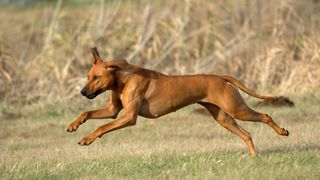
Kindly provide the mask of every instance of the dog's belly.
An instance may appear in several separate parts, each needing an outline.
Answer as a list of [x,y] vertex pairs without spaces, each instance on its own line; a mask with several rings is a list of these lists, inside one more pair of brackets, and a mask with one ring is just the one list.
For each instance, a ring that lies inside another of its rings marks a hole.
[[167,114],[175,111],[179,109],[194,103],[196,103],[196,101],[192,101],[188,103],[183,103],[179,104],[172,106],[174,105],[161,104],[157,104],[155,105],[147,103],[143,103],[138,114],[141,116],[148,118],[157,118]]
[[147,93],[141,105],[140,110],[138,114],[141,116],[149,118],[156,118],[175,111],[181,108],[189,105],[195,103],[200,102],[204,98],[205,98],[207,94],[207,90],[206,83],[200,82],[205,80],[199,76],[182,76],[178,77],[172,77],[165,79],[161,79],[161,81],[156,81],[151,84],[150,88]]

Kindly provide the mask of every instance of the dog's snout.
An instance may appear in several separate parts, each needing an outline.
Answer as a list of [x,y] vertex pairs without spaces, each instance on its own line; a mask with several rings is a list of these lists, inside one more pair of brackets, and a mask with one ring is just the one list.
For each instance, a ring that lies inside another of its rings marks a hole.
[[84,96],[86,96],[86,92],[85,88],[81,90],[81,94]]

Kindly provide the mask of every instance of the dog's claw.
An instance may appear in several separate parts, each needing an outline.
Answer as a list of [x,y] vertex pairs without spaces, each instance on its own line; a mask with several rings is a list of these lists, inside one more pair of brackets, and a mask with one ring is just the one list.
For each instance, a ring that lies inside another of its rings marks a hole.
[[68,129],[67,127],[67,132],[72,132],[77,130],[78,126],[74,125],[69,125]]
[[88,144],[82,140],[83,141],[78,141],[80,142],[76,143],[82,146],[88,146],[89,144],[88,142]]
[[72,128],[69,128],[68,127],[67,132],[71,132],[76,131]]
[[283,128],[283,130],[286,132],[281,135],[288,136],[289,136],[289,131]]
[[87,137],[85,138],[84,138],[80,141],[77,143],[82,146],[87,146],[91,144],[94,140],[95,139],[91,139]]
[[289,131],[283,128],[282,129],[282,133],[281,131],[280,135],[285,136],[289,136]]

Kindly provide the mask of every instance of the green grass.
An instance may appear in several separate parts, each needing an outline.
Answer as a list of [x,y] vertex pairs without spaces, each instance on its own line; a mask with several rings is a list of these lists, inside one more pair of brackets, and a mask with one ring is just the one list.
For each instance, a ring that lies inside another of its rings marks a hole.
[[243,157],[241,154],[233,152],[219,153],[212,152],[189,154],[188,155],[176,154],[152,155],[148,157],[128,156],[110,158],[88,159],[85,158],[78,161],[66,162],[60,159],[54,159],[50,161],[37,161],[33,160],[25,162],[14,163],[1,167],[1,173],[8,173],[6,177],[20,177],[30,179],[42,179],[46,178],[55,179],[86,178],[100,178],[104,177],[109,178],[128,178],[132,179],[149,178],[191,179],[200,177],[206,179],[218,178],[229,179],[281,179],[283,178],[296,179],[306,178],[311,179],[319,179],[320,163],[319,156],[311,152],[289,152],[268,153],[263,156],[255,158]]
[[86,122],[74,133],[65,132],[67,126],[78,114],[58,113],[51,110],[46,113],[31,117],[25,117],[15,120],[8,120],[4,119],[0,121],[0,179],[129,179],[244,179],[320,179],[320,136],[319,132],[320,118],[315,115],[319,113],[320,107],[319,98],[313,97],[298,97],[293,100],[297,103],[295,108],[263,108],[258,110],[270,114],[279,125],[286,128],[291,132],[289,137],[278,136],[272,129],[263,124],[238,122],[252,134],[258,155],[256,158],[251,158],[248,154],[246,145],[238,138],[217,124],[212,118],[191,113],[196,106],[188,107],[182,110],[155,120],[139,119],[136,126],[112,132],[97,140],[88,147],[81,147],[75,143],[99,126],[112,120],[95,120]]

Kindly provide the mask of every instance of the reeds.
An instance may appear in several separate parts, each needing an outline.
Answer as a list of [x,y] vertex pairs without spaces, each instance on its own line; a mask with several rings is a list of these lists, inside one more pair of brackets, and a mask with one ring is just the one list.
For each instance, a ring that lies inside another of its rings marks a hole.
[[59,0],[55,7],[41,7],[25,10],[1,8],[0,55],[0,99],[4,106],[9,105],[18,105],[27,106],[31,108],[35,107],[68,103],[64,108],[79,107],[79,92],[86,80],[86,74],[92,64],[88,47],[97,46],[105,59],[118,58],[127,58],[132,63],[169,74],[186,74],[203,73],[230,74],[241,80],[249,87],[263,94],[277,95],[288,94],[300,94],[316,90],[320,84],[319,35],[320,6],[314,1],[296,1],[290,0],[278,1],[256,0],[258,1],[238,0],[211,1],[181,0],[169,2],[155,1],[101,1],[97,4],[87,4],[80,7],[65,7],[63,1]]

